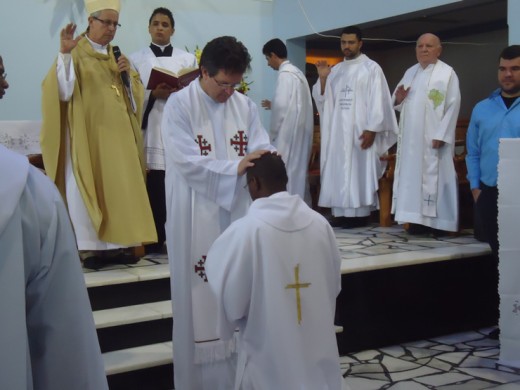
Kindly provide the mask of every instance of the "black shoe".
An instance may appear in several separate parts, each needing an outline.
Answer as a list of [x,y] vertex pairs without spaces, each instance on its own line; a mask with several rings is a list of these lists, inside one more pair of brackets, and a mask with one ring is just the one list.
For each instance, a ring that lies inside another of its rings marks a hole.
[[85,258],[83,261],[83,267],[88,269],[97,270],[98,270],[109,265],[109,263],[106,258],[105,258],[98,256],[92,256]]
[[114,264],[135,264],[139,262],[140,258],[131,254],[125,253],[121,253],[107,259],[108,262]]
[[411,235],[425,235],[430,233],[431,232],[431,228],[427,226],[422,225],[413,223],[408,223],[409,226],[407,230],[407,233]]
[[431,233],[434,237],[438,238],[439,237],[445,237],[451,235],[452,232],[447,231],[438,229],[431,228]]
[[366,217],[346,217],[345,220],[341,226],[344,229],[356,228],[368,226],[369,224],[369,218],[368,216]]
[[165,252],[164,249],[164,244],[162,243],[156,243],[152,244],[148,244],[144,246],[145,252],[145,254],[161,254]]
[[488,336],[489,338],[495,340],[499,340],[500,336],[500,330],[501,329],[497,328],[493,330],[488,334]]
[[333,227],[342,227],[345,222],[345,220],[348,218],[344,217],[332,217],[328,219],[328,221],[332,228]]

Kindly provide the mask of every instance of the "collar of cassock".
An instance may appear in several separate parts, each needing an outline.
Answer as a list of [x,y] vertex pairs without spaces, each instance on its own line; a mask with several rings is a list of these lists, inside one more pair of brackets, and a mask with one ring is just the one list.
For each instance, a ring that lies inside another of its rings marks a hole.
[[165,46],[160,46],[153,43],[150,43],[150,48],[157,58],[158,57],[168,57],[172,55],[173,49],[172,45],[170,44],[169,44]]
[[97,43],[93,41],[85,34],[85,38],[89,41],[94,50],[99,53],[106,54],[107,54],[107,49],[108,45],[102,45]]

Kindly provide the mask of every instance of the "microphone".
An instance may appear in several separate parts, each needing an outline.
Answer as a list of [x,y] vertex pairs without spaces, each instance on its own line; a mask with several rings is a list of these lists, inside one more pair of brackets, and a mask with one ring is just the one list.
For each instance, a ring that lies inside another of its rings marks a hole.
[[[122,81],[125,86],[129,88],[130,87],[130,83],[128,74],[125,70],[120,73]],[[121,55],[121,52],[118,46],[113,46],[113,52],[116,62],[117,62]]]

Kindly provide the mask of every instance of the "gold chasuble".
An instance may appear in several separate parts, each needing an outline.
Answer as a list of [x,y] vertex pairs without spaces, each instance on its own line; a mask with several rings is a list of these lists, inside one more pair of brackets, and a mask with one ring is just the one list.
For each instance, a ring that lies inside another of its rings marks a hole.
[[43,158],[47,174],[53,179],[65,199],[65,184],[66,132],[70,133],[70,157],[76,182],[99,240],[126,246],[157,241],[156,232],[145,184],[145,165],[140,127],[141,109],[143,105],[144,90],[138,74],[132,70],[130,75],[137,112],[133,113],[132,106],[122,81],[110,46],[107,47],[109,55],[100,54],[93,49],[87,39],[83,37],[71,54],[76,78],[73,94],[69,102],[60,102],[55,62],[43,82],[43,120],[40,138]]

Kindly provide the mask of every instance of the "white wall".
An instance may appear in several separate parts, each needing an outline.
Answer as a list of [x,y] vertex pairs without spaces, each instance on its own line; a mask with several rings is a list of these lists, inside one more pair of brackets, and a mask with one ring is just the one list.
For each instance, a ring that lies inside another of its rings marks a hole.
[[[353,24],[357,24],[456,2],[456,0],[423,0],[419,1],[399,0],[365,0],[361,2],[350,0],[276,0],[270,1],[246,0],[178,0],[173,4],[156,0],[122,0],[123,6],[120,21],[122,25],[114,41],[126,55],[149,43],[147,28],[148,18],[154,8],[166,5],[173,11],[176,22],[176,32],[173,39],[175,45],[193,50],[197,44],[201,48],[209,39],[221,35],[233,35],[244,42],[253,57],[252,72],[247,79],[254,82],[249,96],[259,104],[261,99],[271,97],[277,73],[267,67],[261,49],[265,42],[275,36],[285,40],[311,34],[313,30],[308,22],[319,32]],[[7,72],[10,88],[0,104],[0,120],[41,120],[41,82],[56,56],[59,46],[59,30],[70,20],[77,22],[81,31],[86,27],[86,19],[81,0],[15,0],[4,4],[0,26],[0,53],[3,57]],[[520,0],[508,0],[509,43],[520,43],[520,24],[516,21],[520,11]],[[401,70],[409,63],[413,62],[413,50],[403,53],[403,61],[390,63],[382,60],[385,70],[390,72],[389,83],[392,88],[393,68]],[[299,68],[304,69],[304,49],[297,39],[289,44],[289,57]],[[468,71],[471,76],[468,80],[478,80],[474,66],[457,65],[458,60],[453,59],[454,65],[460,76]],[[262,119],[265,125],[268,118],[268,113],[261,111]],[[451,49],[446,49],[445,54],[447,63]],[[487,53],[491,57],[495,53]],[[468,51],[469,59],[472,53]]]
[[[498,58],[501,51],[508,43],[508,30],[499,30],[487,33],[470,35],[451,40],[443,44],[442,60],[452,66],[458,75],[462,97],[459,118],[469,118],[474,105],[479,101],[487,97],[494,89],[498,88],[497,79],[497,72]],[[368,49],[366,51],[369,56],[380,64],[386,76],[391,92],[395,88],[402,77],[406,69],[416,63],[415,50],[415,44],[404,47],[372,52]],[[370,42],[366,42],[366,47],[370,48]]]
[[[273,36],[272,12],[273,4],[269,2],[249,0],[178,0],[173,4],[164,1],[152,0],[141,1],[133,0],[122,0],[122,9],[120,19],[122,26],[118,31],[113,43],[120,46],[122,53],[127,54],[149,44],[148,19],[154,8],[161,6],[168,6],[174,13],[176,32],[173,38],[173,44],[179,47],[194,50],[196,45],[202,48],[212,38],[222,35],[233,35],[244,43],[252,56],[252,72],[248,77],[248,81],[253,81],[249,95],[258,105],[261,99],[268,96],[269,91],[262,80],[273,77],[272,72],[267,66],[261,51],[263,44]],[[76,21],[80,32],[86,28],[87,17],[82,6],[82,0],[14,0],[3,6],[0,28],[0,54],[3,58],[10,86],[0,105],[0,120],[41,119],[41,82],[48,71],[59,49],[59,30],[70,21]],[[81,14],[74,9],[77,3],[81,9]]]
[[422,0],[418,1],[404,0],[365,0],[361,1],[355,0],[274,0],[274,18],[275,34],[284,39],[293,38],[318,32],[330,30],[352,25],[378,20],[433,7],[459,2],[460,0]]
[[[430,8],[458,2],[454,0],[423,0],[419,1],[399,0],[366,0],[362,1],[346,0],[308,0],[274,1],[274,33],[282,39],[293,39],[312,34],[316,31],[320,32],[373,21]],[[510,44],[520,44],[520,23],[517,18],[520,13],[520,0],[508,0],[508,30],[503,30],[467,36],[452,41],[457,42],[470,42],[491,43],[487,45],[445,45],[441,59],[453,66],[459,77],[462,92],[461,117],[469,117],[474,104],[484,98],[497,86],[497,59],[501,49]],[[385,73],[391,90],[393,90],[407,68],[416,62],[413,44],[408,47],[370,52],[370,42],[366,41],[364,51],[381,65]],[[290,59],[300,65],[303,53],[296,51]]]

